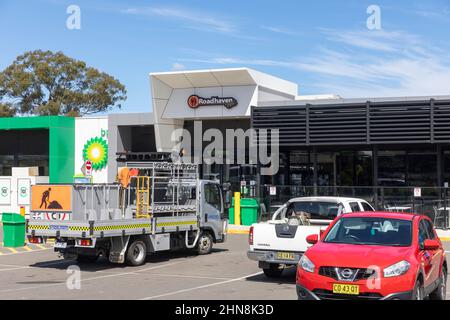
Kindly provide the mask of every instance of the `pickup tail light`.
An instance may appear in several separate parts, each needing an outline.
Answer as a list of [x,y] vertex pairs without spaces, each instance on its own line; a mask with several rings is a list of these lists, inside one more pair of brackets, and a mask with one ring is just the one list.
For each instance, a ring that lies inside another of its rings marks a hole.
[[249,232],[249,245],[253,245],[253,236],[254,228],[255,227],[251,226]]
[[79,241],[79,245],[82,246],[91,246],[92,244],[92,240],[90,239],[80,239]]
[[29,237],[29,243],[36,244],[42,244],[43,242],[43,238],[41,237]]

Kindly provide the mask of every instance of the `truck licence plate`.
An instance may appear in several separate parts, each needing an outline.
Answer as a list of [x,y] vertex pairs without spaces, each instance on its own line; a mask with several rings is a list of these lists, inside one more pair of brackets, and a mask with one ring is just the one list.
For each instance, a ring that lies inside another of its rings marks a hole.
[[295,260],[295,256],[294,253],[286,252],[277,252],[277,259],[284,260]]
[[67,243],[65,242],[55,242],[54,247],[57,248],[65,249],[67,247]]
[[359,293],[359,285],[342,284],[338,284],[336,283],[334,284],[333,285],[333,293],[339,294],[358,295]]

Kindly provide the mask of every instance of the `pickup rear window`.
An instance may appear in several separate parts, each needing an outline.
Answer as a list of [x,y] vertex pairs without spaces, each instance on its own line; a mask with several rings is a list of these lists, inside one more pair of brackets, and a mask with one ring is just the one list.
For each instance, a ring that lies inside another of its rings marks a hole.
[[301,212],[305,212],[310,215],[310,219],[325,220],[333,220],[337,215],[342,213],[343,205],[339,203],[328,202],[308,201],[303,201],[299,202],[295,202],[290,204],[286,213],[286,217],[289,218],[295,215],[299,215]]

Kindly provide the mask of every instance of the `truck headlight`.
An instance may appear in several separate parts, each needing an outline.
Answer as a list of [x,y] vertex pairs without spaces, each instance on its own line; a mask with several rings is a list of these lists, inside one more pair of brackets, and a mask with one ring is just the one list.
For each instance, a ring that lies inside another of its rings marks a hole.
[[408,262],[409,261],[403,260],[388,267],[383,270],[384,276],[385,277],[393,277],[402,275],[408,271],[410,267],[410,263]]
[[299,261],[298,266],[302,268],[304,270],[308,272],[314,273],[315,266],[309,258],[304,254],[303,254]]

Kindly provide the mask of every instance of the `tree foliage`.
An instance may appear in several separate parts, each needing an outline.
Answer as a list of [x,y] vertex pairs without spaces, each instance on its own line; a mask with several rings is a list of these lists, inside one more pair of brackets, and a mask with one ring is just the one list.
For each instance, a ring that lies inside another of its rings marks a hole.
[[116,106],[121,107],[120,102],[126,99],[126,87],[113,77],[94,68],[86,66],[85,62],[76,60],[66,56],[61,52],[56,52],[36,50],[25,53],[17,57],[13,63],[0,73],[0,117],[5,117],[17,115],[58,115],[79,116],[108,111]]

